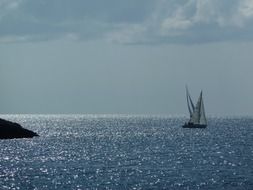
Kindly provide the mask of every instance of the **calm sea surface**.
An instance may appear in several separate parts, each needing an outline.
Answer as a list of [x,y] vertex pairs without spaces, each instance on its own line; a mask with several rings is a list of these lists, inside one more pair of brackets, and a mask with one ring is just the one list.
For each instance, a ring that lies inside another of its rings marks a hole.
[[180,127],[187,119],[183,117],[104,115],[53,115],[49,116],[37,115],[2,115],[3,118],[18,122],[27,128],[39,133],[40,137],[32,139],[6,140],[0,140],[0,189],[39,189],[123,189],[166,189],[173,190],[184,189],[189,190],[193,189],[220,190],[253,190],[253,117],[209,118],[209,126],[205,129],[184,129]]

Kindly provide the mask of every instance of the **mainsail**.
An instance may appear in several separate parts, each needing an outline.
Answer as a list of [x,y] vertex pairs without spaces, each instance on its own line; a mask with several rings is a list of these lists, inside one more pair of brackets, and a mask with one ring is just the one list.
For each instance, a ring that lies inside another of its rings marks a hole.
[[190,115],[190,117],[192,117],[193,111],[195,108],[189,93],[187,86],[186,85],[186,90],[187,102],[188,108]]
[[204,104],[202,95],[202,91],[201,93],[201,98],[200,113],[200,118],[199,123],[202,125],[207,125],[207,122],[205,114]]
[[[207,122],[205,114],[203,99],[202,94],[202,90],[201,92],[196,105],[193,109],[192,114],[190,111],[190,120],[189,122],[194,124],[207,125]],[[187,96],[187,102],[189,101]],[[188,103],[188,107],[189,109],[189,105]],[[189,95],[188,91],[187,94]]]

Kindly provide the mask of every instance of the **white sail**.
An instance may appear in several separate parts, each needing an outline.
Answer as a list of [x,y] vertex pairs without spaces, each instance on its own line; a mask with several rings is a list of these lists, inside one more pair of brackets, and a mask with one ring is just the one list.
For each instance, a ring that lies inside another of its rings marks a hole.
[[204,104],[202,94],[202,90],[201,92],[197,102],[195,106],[194,105],[192,101],[188,90],[186,85],[186,88],[187,104],[189,111],[190,115],[190,119],[189,122],[182,126],[185,128],[205,128],[207,125],[207,120],[205,114]]
[[202,97],[201,99],[201,94],[198,100],[194,110],[193,109],[193,113],[190,119],[190,123],[197,124],[199,124],[200,119],[200,115],[201,101]]
[[207,125],[207,122],[205,114],[204,104],[202,95],[202,91],[201,93],[201,98],[200,113],[200,118],[199,123],[202,125]]
[[187,86],[186,85],[186,90],[187,104],[190,115],[190,117],[192,117],[193,111],[195,108],[189,93]]

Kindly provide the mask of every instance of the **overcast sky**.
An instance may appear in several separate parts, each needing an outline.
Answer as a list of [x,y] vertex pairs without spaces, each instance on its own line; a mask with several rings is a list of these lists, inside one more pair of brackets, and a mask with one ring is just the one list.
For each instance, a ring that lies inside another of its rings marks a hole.
[[95,113],[150,114],[187,114],[187,109],[185,97],[185,84],[188,84],[192,96],[195,102],[201,89],[204,91],[204,98],[207,115],[253,115],[253,0],[105,0],[0,0],[0,113]]

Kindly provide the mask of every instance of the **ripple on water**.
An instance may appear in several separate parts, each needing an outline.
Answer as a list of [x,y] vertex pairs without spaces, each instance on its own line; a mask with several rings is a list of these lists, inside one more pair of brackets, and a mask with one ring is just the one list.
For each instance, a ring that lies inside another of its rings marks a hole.
[[178,117],[123,116],[119,115],[56,115],[51,116],[35,115],[5,116],[3,117],[16,121],[40,134],[39,138],[30,139],[8,140],[1,141],[0,174],[0,186],[4,189],[99,189],[208,189],[253,189],[253,154],[252,147],[253,118],[211,118],[207,129],[184,129],[180,127],[186,118]]

